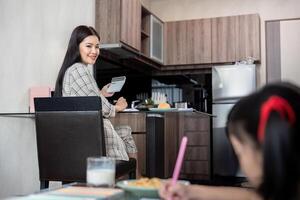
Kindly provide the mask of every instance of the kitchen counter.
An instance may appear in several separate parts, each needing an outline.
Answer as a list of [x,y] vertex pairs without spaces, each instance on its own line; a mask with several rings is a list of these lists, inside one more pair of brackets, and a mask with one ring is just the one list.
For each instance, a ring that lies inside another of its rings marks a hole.
[[26,118],[33,118],[35,117],[35,113],[19,112],[17,113],[0,113],[0,117],[11,117]]
[[158,111],[149,111],[123,112],[117,113],[115,118],[110,118],[110,119],[114,125],[129,125],[132,130],[132,134],[138,149],[138,157],[140,164],[140,170],[142,174],[151,177],[170,178],[172,175],[177,156],[180,141],[183,136],[187,136],[189,140],[182,168],[181,178],[200,180],[209,180],[211,176],[210,133],[210,121],[211,114],[194,111],[173,111],[170,112]]
[[128,108],[130,109],[126,109],[123,111],[119,113],[139,113],[143,112],[148,113],[157,113],[174,112],[192,112],[205,115],[212,117],[215,117],[210,113],[209,113],[198,111],[192,108],[183,109],[179,108],[180,109],[175,108],[167,109],[157,109],[155,108],[151,110],[140,110],[134,109]]

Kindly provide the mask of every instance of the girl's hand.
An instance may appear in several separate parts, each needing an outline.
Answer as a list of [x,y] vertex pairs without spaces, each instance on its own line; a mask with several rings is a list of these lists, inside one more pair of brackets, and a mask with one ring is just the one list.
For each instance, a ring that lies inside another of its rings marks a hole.
[[182,184],[178,183],[174,186],[171,185],[171,181],[167,181],[169,182],[163,184],[161,188],[159,189],[159,193],[160,197],[164,199],[168,199],[170,198],[174,200],[185,200],[189,199],[188,188],[189,187]]
[[102,91],[100,91],[103,96],[106,97],[110,97],[114,95],[114,93],[111,93],[107,92],[107,90],[110,85],[110,83],[106,85],[100,90]]
[[118,112],[122,111],[127,108],[128,105],[126,99],[122,97],[120,97],[117,101],[115,105],[115,109],[117,113]]

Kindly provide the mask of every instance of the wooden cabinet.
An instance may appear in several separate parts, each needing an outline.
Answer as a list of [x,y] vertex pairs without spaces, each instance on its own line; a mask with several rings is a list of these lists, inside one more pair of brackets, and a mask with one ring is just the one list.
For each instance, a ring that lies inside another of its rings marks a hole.
[[252,14],[250,15],[246,15],[212,18],[212,63],[216,63],[233,62],[243,60],[248,57],[253,57],[256,61],[260,60],[260,22],[258,14]]
[[138,51],[140,51],[141,47],[141,5],[140,0],[96,0],[96,31],[100,34],[101,40],[101,45],[110,44],[118,44],[121,42]]
[[110,120],[114,126],[121,125],[127,125],[131,127],[132,131],[132,135],[138,150],[139,170],[143,175],[146,173],[146,113],[117,113],[115,117],[114,118],[110,118]]
[[[148,10],[142,6],[140,0],[96,0],[96,14],[95,27],[101,38],[101,43],[100,47],[112,53],[125,59],[132,59],[130,64],[137,64],[133,60],[137,61],[137,63],[144,65],[151,65],[157,68],[162,64],[163,60],[163,22],[156,17]],[[107,59],[111,59],[109,55]]]
[[150,20],[151,14],[146,8],[142,7],[142,12],[141,29],[141,53],[146,56],[149,57],[150,57]]
[[178,150],[179,130],[179,115],[178,113],[168,112],[170,113],[165,113],[164,127],[165,131],[164,148],[165,157],[164,166],[164,178],[168,178],[172,177],[174,168],[176,162]]
[[251,14],[253,15],[241,15],[236,17],[236,23],[238,28],[237,31],[236,37],[237,41],[236,46],[236,60],[240,60],[244,59],[248,57],[253,57],[256,61],[260,60],[260,20],[259,15],[255,14]]
[[133,133],[145,133],[146,131],[146,114],[141,112],[136,112],[132,113],[116,113],[116,116],[108,119],[115,125],[127,125],[131,127]]
[[212,20],[212,63],[232,62],[236,61],[236,28],[237,30],[236,23],[236,17],[232,16],[228,17],[224,17],[214,18]]
[[185,21],[178,21],[176,22],[166,22],[165,25],[166,36],[165,41],[165,49],[166,47],[165,53],[166,57],[165,60],[165,64],[168,65],[179,65],[186,64],[187,62],[187,47],[186,43],[187,39],[187,31],[186,33],[187,26],[187,22]]
[[165,24],[165,65],[187,65],[200,64],[221,63],[234,62],[242,60],[248,57],[253,57],[256,61],[260,61],[260,20],[258,14],[249,14],[251,15],[246,15],[223,17],[214,18],[167,22]]
[[190,64],[195,64],[200,63],[204,64],[211,63],[211,19],[202,19],[198,20],[191,20],[187,21],[187,31],[186,29],[187,35],[187,49],[187,63]]
[[197,20],[191,20],[171,22],[165,22],[165,42],[166,40],[165,49],[165,53],[166,57],[165,62],[166,65],[181,65],[188,64],[211,63],[211,24],[210,19],[201,19]]
[[209,180],[211,177],[211,171],[210,138],[210,117],[206,115],[192,112],[187,112],[183,113],[180,113],[179,118],[179,142],[183,136],[188,136],[188,142],[184,162],[183,161],[180,177],[184,179],[197,180]]
[[155,60],[161,63],[163,63],[163,22],[153,15],[151,15],[150,18],[150,58]]
[[[143,175],[147,175],[146,170],[147,166],[146,159],[147,156],[153,158],[148,165],[156,167],[158,168],[152,171],[149,176],[157,176],[161,178],[168,178],[172,177],[173,172],[181,139],[184,135],[188,137],[188,143],[180,177],[193,180],[207,180],[211,178],[210,167],[211,158],[210,157],[210,118],[208,115],[191,112],[178,112],[152,113],[118,113],[115,118],[111,118],[112,123],[115,125],[129,125],[132,129],[132,134],[137,146],[138,150],[139,167]],[[155,156],[159,156],[163,154],[163,163],[152,163],[158,161]],[[158,148],[150,152],[147,152],[147,146],[151,149],[153,147]],[[162,130],[162,137],[157,133],[150,132],[154,130],[154,129],[161,133]],[[162,121],[153,120],[157,115]],[[163,126],[160,128],[158,121],[163,122]],[[157,150],[157,154],[152,154]],[[152,120],[146,120],[152,117]],[[162,151],[158,149],[162,147]]]
[[[163,62],[166,66],[165,71],[170,67],[182,65],[181,69],[188,66],[201,65],[205,67],[205,64],[222,63],[234,62],[246,59],[248,57],[253,57],[255,61],[260,61],[260,20],[258,15],[254,14],[224,17],[167,22],[163,23],[148,10],[141,5],[140,0],[96,0],[96,29],[100,35],[101,39],[101,47],[113,48],[125,45],[128,49],[144,59],[152,58],[153,61]],[[114,53],[121,54],[118,50]]]

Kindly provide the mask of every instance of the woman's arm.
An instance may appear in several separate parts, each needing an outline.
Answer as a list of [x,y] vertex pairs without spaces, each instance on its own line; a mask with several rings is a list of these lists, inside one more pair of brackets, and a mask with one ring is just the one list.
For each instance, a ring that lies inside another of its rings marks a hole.
[[[235,187],[225,187],[221,186],[217,187],[209,186],[193,185],[188,189],[188,193],[192,193],[192,199],[214,200],[261,200],[261,199],[256,193],[256,192],[250,189],[241,188]],[[201,198],[197,198],[198,195]]]
[[110,117],[114,117],[115,115],[115,109],[114,105],[110,104],[108,100],[103,96],[98,88],[98,87],[95,80],[91,74],[89,72],[86,66],[85,66],[78,64],[71,72],[70,74],[72,82],[71,85],[73,92],[70,92],[76,96],[98,96],[101,98],[102,106],[102,110],[103,116],[107,118]]
[[187,186],[180,184],[176,184],[175,186],[171,186],[169,182],[161,188],[159,192],[161,197],[167,200],[170,196],[176,199],[189,200],[189,199],[208,200],[262,200],[253,190],[249,189],[240,188],[234,187],[224,187],[196,185],[191,185]]

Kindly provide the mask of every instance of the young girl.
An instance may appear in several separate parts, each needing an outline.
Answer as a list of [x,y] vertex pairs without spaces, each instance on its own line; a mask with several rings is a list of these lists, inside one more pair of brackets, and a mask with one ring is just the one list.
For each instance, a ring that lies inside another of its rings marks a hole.
[[250,182],[256,190],[253,191],[240,188],[203,186],[197,185],[185,186],[178,184],[172,187],[170,183],[165,184],[160,190],[160,195],[164,198],[173,197],[173,199],[202,199],[209,200],[242,199],[291,200],[300,198],[299,194],[300,170],[299,162],[300,160],[300,124],[299,120],[300,114],[300,91],[298,87],[288,83],[279,83],[266,86],[257,92],[242,99],[233,107],[228,117],[227,130],[230,141],[239,160],[241,168]]
[[102,110],[104,118],[103,120],[104,126],[106,149],[107,156],[115,158],[119,160],[129,160],[129,156],[137,159],[137,149],[131,134],[131,130],[129,126],[124,126],[114,127],[107,118],[115,116],[115,112],[123,111],[127,106],[126,100],[122,97],[118,99],[115,105],[110,104],[106,98],[113,96],[114,93],[107,93],[108,84],[99,91],[96,81],[88,69],[88,65],[93,65],[96,61],[100,52],[100,37],[94,28],[86,26],[78,26],[72,32],[67,51],[56,82],[55,92],[55,96],[97,96],[101,97],[102,103]]

